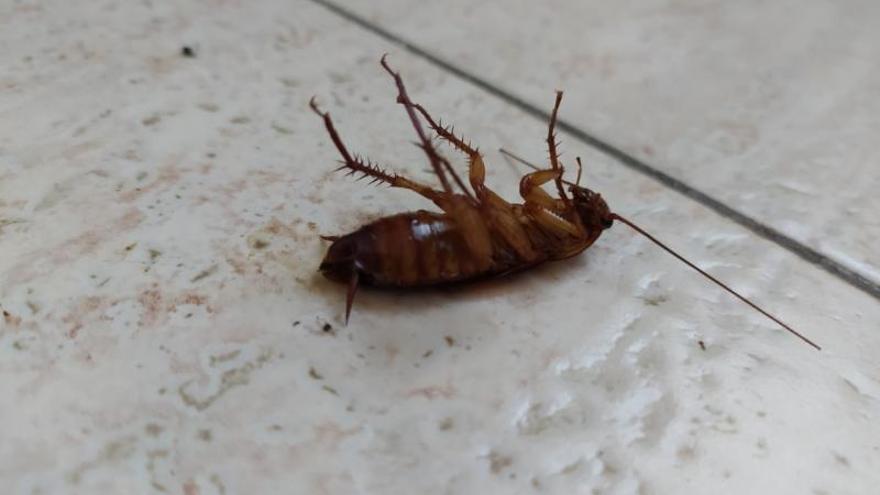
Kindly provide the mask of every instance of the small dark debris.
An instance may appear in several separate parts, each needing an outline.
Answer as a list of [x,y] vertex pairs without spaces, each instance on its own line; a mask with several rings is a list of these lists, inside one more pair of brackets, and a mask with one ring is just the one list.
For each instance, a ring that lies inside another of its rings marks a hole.
[[13,326],[18,326],[21,322],[21,318],[16,316],[5,310],[4,309],[2,313],[4,318],[4,322],[8,325]]
[[299,325],[300,325],[301,322],[299,320],[292,322],[292,326],[295,327]]
[[451,347],[455,344],[455,341],[453,337],[449,336],[445,336],[444,338],[448,346]]
[[256,249],[262,249],[266,248],[269,244],[269,242],[261,239],[257,239],[253,241],[253,247]]
[[433,350],[427,350],[422,356],[422,358],[426,358],[430,357],[433,353]]
[[150,423],[145,426],[145,432],[152,437],[156,437],[160,435],[163,429],[160,425],[154,423]]
[[508,467],[512,464],[513,460],[510,456],[501,455],[493,451],[489,455],[490,467],[490,471],[494,474],[499,474],[503,470]]
[[325,323],[322,328],[322,331],[326,333],[331,333],[333,330],[333,326],[329,323]]
[[317,380],[322,380],[323,376],[316,371],[314,367],[310,367],[309,370],[309,376],[314,379]]
[[845,456],[833,451],[832,450],[832,454],[835,460],[841,465],[846,467],[850,467],[850,463],[849,459]]
[[271,124],[272,129],[281,134],[285,134],[287,135],[295,133],[290,129],[279,125],[275,123]]
[[647,305],[654,306],[658,306],[668,300],[668,296],[661,294],[656,296],[648,297],[644,297],[643,299]]
[[189,58],[195,58],[196,54],[195,50],[191,47],[186,45],[181,48],[181,56]]
[[339,396],[339,395],[338,391],[334,389],[334,388],[327,385],[323,385],[325,386],[322,386],[322,389],[334,395]]
[[146,126],[151,126],[156,124],[161,120],[161,116],[157,114],[152,115],[152,116],[142,119],[142,124]]
[[704,342],[701,340],[699,340],[698,343],[701,349],[704,351],[706,350],[706,346]]
[[191,279],[191,282],[196,282],[205,278],[213,274],[217,269],[217,265],[212,266],[208,268],[209,269],[204,270]]
[[125,251],[131,251],[137,244],[136,242],[124,247]]

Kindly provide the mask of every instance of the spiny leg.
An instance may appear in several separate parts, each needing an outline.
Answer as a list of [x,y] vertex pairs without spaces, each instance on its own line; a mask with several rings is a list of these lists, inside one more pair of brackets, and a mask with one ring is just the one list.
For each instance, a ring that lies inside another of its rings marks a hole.
[[444,171],[443,166],[444,161],[434,148],[431,142],[426,136],[419,120],[413,109],[413,104],[409,98],[402,80],[401,76],[390,67],[386,61],[387,53],[382,57],[380,62],[382,66],[393,78],[398,89],[398,95],[397,102],[403,104],[420,141],[420,146],[426,154],[436,175],[441,183],[443,189],[447,194],[451,194],[452,190]]
[[446,196],[442,193],[404,177],[386,172],[377,165],[357,157],[353,157],[344,144],[335,128],[329,113],[321,111],[313,97],[310,101],[310,108],[323,119],[326,128],[334,144],[343,158],[343,165],[338,170],[348,169],[348,175],[360,174],[364,177],[371,177],[373,182],[384,182],[392,187],[396,187],[409,189],[435,202],[440,206]]
[[548,130],[547,141],[550,157],[551,168],[560,172],[558,177],[555,178],[555,183],[560,197],[565,203],[570,205],[570,201],[567,197],[563,188],[562,173],[562,168],[559,162],[558,153],[557,149],[558,145],[555,134],[555,127],[557,120],[557,116],[563,95],[562,91],[557,91],[554,107],[551,116]]
[[[465,143],[464,140],[456,136],[451,128],[444,127],[441,123],[435,122],[428,112],[419,104],[414,104],[415,109],[419,111],[429,124],[436,134],[453,145],[458,150],[468,155],[469,161],[469,177],[472,188],[479,197],[483,192],[485,175],[485,168],[482,157],[478,150],[472,147],[469,143]],[[449,171],[460,187],[467,193],[467,191],[461,180],[450,166]]]

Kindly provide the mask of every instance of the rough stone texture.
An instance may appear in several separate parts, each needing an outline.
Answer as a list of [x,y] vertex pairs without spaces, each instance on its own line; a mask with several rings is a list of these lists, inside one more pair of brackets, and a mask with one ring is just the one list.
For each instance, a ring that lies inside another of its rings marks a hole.
[[[877,301],[703,208],[562,135],[564,152],[585,158],[587,182],[620,210],[826,346],[820,354],[797,341],[619,225],[581,257],[517,276],[455,290],[410,294],[362,291],[350,326],[341,325],[344,289],[314,273],[326,245],[316,236],[344,232],[376,216],[429,205],[411,194],[358,183],[332,172],[336,155],[306,101],[314,94],[334,115],[349,146],[412,176],[430,180],[389,81],[376,62],[386,50],[407,79],[412,94],[486,150],[490,185],[514,199],[518,172],[493,151],[502,145],[539,161],[545,125],[458,79],[416,59],[311,2],[100,3],[8,3],[2,6],[0,96],[0,484],[6,493],[340,493],[769,493],[862,494],[879,485],[880,311]],[[642,105],[631,89],[599,119],[587,112],[580,116],[620,143],[649,138],[664,160],[736,188],[742,178],[733,168],[678,160],[703,148],[687,106],[661,129],[626,124]],[[471,45],[530,78],[543,63],[558,79],[535,84],[528,96],[548,102],[565,65],[562,52],[518,61],[523,44],[504,51]],[[768,202],[755,213],[814,207],[819,195]],[[750,124],[812,142],[814,131],[756,118]],[[574,118],[593,90],[570,86],[566,118]],[[523,15],[518,35],[536,43],[548,32]],[[481,15],[488,40],[516,27]],[[878,235],[869,221],[857,238],[850,229],[835,238],[845,244]],[[825,221],[795,218],[795,225],[824,236]],[[372,16],[392,29],[413,30],[418,22]],[[558,12],[560,25],[589,31],[581,21]],[[449,34],[468,17],[449,7]],[[873,251],[840,244],[870,265]],[[828,128],[821,140],[857,139],[844,131],[839,139]],[[876,209],[855,194],[852,208]],[[435,48],[465,50],[462,39]],[[712,83],[681,83],[681,87],[707,89]],[[765,161],[760,170],[785,175]]]

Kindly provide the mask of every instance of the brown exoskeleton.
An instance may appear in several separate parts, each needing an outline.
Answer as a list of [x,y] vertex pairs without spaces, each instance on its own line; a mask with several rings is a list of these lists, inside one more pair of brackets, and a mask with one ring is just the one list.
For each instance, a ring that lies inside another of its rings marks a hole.
[[[612,213],[600,194],[579,185],[582,167],[579,158],[577,180],[573,183],[563,180],[563,168],[558,157],[555,127],[563,92],[557,92],[546,139],[549,150],[550,167],[527,174],[519,181],[523,204],[509,203],[485,185],[485,165],[479,151],[432,118],[422,106],[411,101],[399,74],[391,69],[383,55],[381,65],[394,78],[398,91],[397,102],[404,106],[419,138],[419,142],[442,186],[442,191],[386,171],[367,160],[352,155],[344,145],[328,113],[320,111],[313,97],[310,106],[323,120],[330,137],[343,159],[340,169],[395,187],[408,189],[432,201],[443,213],[420,210],[381,218],[347,235],[327,237],[332,243],[319,269],[328,278],[348,284],[345,316],[348,321],[358,285],[401,288],[439,285],[505,275],[532,267],[547,261],[561,260],[577,255],[593,244],[604,230],[612,226],[615,220],[623,222],[818,350],[817,345],[676,253],[627,219]],[[470,191],[447,160],[437,152],[424,130],[419,115],[435,134],[468,156]],[[559,197],[550,196],[541,186],[552,182]],[[460,191],[455,193],[446,175],[450,175]]]

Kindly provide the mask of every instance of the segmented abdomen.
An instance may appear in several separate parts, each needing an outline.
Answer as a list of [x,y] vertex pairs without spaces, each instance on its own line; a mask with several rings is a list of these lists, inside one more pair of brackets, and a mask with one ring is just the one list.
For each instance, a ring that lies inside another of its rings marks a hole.
[[461,231],[448,215],[423,211],[417,211],[382,218],[336,240],[330,248],[320,269],[330,278],[346,281],[352,270],[358,270],[362,283],[379,286],[411,287],[433,285],[475,278],[507,271],[517,266],[516,256],[502,245],[493,245],[493,258],[490,264],[481,266],[469,251]]

